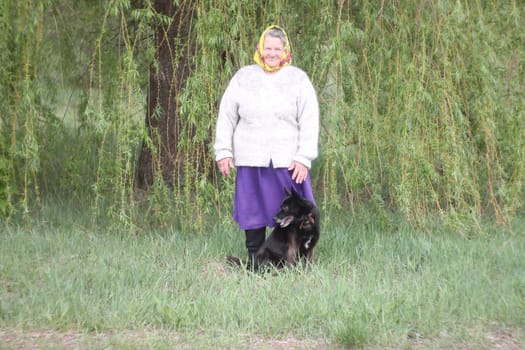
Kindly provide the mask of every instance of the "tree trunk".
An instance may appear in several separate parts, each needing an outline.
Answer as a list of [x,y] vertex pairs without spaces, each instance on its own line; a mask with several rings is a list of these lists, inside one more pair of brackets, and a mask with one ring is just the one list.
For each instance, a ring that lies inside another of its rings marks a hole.
[[173,185],[183,176],[182,155],[177,148],[181,130],[181,123],[179,117],[178,97],[184,85],[189,73],[189,57],[193,40],[190,36],[195,6],[193,0],[180,1],[178,6],[174,5],[174,0],[155,0],[154,7],[157,12],[172,19],[169,24],[157,22],[154,27],[157,67],[151,67],[147,103],[146,126],[148,130],[149,140],[143,142],[138,165],[138,186],[144,189],[150,187],[153,183],[155,176],[161,176],[168,185]]

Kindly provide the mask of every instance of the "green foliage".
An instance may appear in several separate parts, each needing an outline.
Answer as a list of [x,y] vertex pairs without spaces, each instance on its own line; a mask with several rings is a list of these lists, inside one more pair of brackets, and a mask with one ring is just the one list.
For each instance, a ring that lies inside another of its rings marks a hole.
[[[522,40],[522,34],[514,30],[515,37],[504,35],[518,22],[501,16],[505,13],[516,15],[517,8],[509,4],[507,8],[474,6],[469,9],[470,3],[434,3],[408,1],[399,6],[368,3],[359,8],[362,33],[349,33],[342,52],[356,52],[356,58],[340,65],[341,76],[349,78],[340,84],[341,99],[329,116],[331,147],[326,166],[337,166],[338,176],[344,179],[336,192],[347,195],[352,202],[370,198],[378,206],[398,210],[409,220],[417,222],[419,218],[437,215],[453,222],[475,222],[491,211],[499,222],[508,222],[508,215],[517,212],[516,202],[523,192],[523,163],[515,158],[523,154],[523,142],[514,139],[518,146],[511,151],[506,144],[524,124],[523,103],[515,100],[523,88],[522,72],[508,73],[507,67],[516,65],[507,58],[515,52],[514,42]],[[490,189],[496,182],[499,193],[507,192],[506,196],[492,195]],[[507,111],[503,119],[499,114],[502,109]],[[511,179],[506,172],[520,175]],[[511,166],[504,158],[513,160]],[[509,80],[515,88],[509,89]],[[507,193],[511,187],[514,194]],[[335,181],[329,177],[327,183]]]
[[29,213],[31,201],[39,199],[39,184],[37,180],[37,175],[41,168],[41,158],[39,120],[44,119],[48,116],[48,109],[46,103],[43,99],[44,92],[38,82],[40,75],[40,64],[39,60],[41,53],[43,3],[37,3],[25,2],[21,3],[3,2],[0,6],[0,28],[3,32],[0,36],[1,65],[0,72],[2,101],[0,105],[0,112],[1,116],[0,159],[2,169],[0,173],[0,199],[1,207],[0,214],[4,215],[15,209],[19,209],[24,213]]
[[154,152],[156,140],[150,140],[144,124],[149,71],[156,68],[152,23],[168,23],[173,20],[155,11],[154,1],[145,1],[140,9],[131,1],[104,2],[1,2],[0,7],[0,45],[1,65],[0,142],[0,212],[4,215],[18,211],[27,213],[40,202],[42,195],[67,194],[91,206],[95,223],[110,218],[115,225],[136,232],[146,227],[171,224],[203,227],[211,213],[219,213],[221,221],[228,221],[233,193],[232,179],[219,179],[211,151],[218,104],[227,83],[237,68],[251,63],[255,43],[260,33],[270,22],[285,26],[292,41],[293,63],[308,72],[320,96],[322,122],[320,157],[313,165],[312,175],[316,196],[325,214],[341,210],[356,214],[368,209],[387,223],[392,214],[400,213],[410,223],[423,224],[439,219],[458,233],[469,235],[487,218],[508,228],[513,218],[523,210],[525,162],[524,37],[521,22],[525,12],[518,0],[499,4],[481,1],[435,1],[411,0],[402,2],[286,1],[259,2],[222,0],[198,2],[188,45],[192,47],[191,72],[177,100],[180,113],[180,149],[183,170],[172,188],[157,179],[149,194],[135,191],[138,151],[144,141]]
[[0,217],[6,217],[8,212],[9,206],[9,199],[8,178],[8,174],[7,170],[9,166],[9,162],[6,153],[2,148],[8,143],[0,139],[0,145],[2,149],[0,149]]

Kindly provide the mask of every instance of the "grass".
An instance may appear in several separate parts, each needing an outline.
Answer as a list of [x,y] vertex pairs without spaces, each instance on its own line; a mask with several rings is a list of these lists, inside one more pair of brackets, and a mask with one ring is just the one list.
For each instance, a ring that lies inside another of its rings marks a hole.
[[[224,266],[225,254],[244,255],[242,234],[235,228],[214,228],[209,233],[191,234],[172,231],[152,232],[138,236],[100,232],[87,229],[65,210],[54,222],[35,221],[30,228],[5,226],[0,249],[0,348],[28,347],[33,344],[63,348],[174,348],[342,348],[351,347],[378,348],[491,348],[499,341],[517,350],[524,344],[525,306],[525,235],[495,231],[489,236],[470,238],[437,231],[431,235],[408,228],[386,230],[348,220],[326,226],[316,253],[316,263],[306,268],[301,267],[263,276]],[[514,232],[525,232],[522,221]]]

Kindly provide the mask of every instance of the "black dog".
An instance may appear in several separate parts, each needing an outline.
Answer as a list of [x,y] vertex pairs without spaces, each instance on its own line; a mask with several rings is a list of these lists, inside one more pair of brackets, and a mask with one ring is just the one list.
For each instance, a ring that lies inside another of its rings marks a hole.
[[[300,195],[292,188],[291,192],[285,189],[286,196],[281,204],[280,210],[274,218],[276,225],[272,232],[255,255],[253,261],[247,264],[250,269],[257,270],[264,266],[272,265],[278,267],[283,267],[286,265],[295,265],[302,257],[311,262],[313,255],[313,250],[318,241],[320,234],[320,217],[318,208],[310,201],[304,198]],[[242,265],[239,258],[228,256],[227,261],[236,265]]]

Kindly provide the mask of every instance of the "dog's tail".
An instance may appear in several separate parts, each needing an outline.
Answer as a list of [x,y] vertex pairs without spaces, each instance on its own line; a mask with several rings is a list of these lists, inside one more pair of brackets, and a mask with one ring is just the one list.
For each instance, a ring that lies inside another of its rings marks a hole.
[[228,264],[233,267],[240,267],[245,268],[250,271],[254,271],[257,270],[258,266],[251,261],[249,260],[241,260],[240,258],[233,256],[227,256],[226,258],[227,264]]
[[227,256],[226,260],[228,264],[235,266],[241,266],[243,264],[241,260],[237,257],[231,256]]

